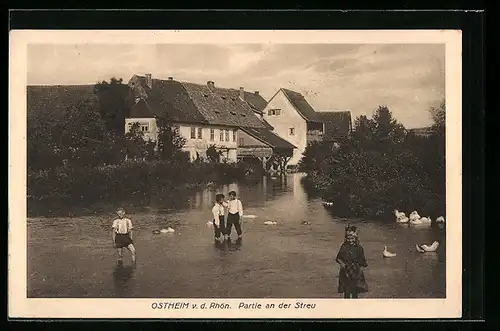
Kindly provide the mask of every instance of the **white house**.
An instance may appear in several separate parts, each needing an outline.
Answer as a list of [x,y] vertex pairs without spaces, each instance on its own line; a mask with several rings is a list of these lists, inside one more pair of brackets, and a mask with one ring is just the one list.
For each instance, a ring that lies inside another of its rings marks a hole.
[[263,112],[263,119],[273,127],[273,132],[297,147],[294,151],[293,155],[288,164],[296,166],[302,157],[307,145],[311,142],[337,138],[341,136],[345,136],[351,131],[350,118],[350,112],[316,112],[307,101],[302,94],[281,87],[269,101]]

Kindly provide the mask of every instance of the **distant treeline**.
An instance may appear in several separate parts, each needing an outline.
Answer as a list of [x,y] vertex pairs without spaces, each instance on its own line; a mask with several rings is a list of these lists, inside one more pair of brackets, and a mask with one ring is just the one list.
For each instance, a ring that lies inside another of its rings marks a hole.
[[409,213],[415,209],[423,216],[437,217],[445,214],[446,189],[445,156],[445,106],[444,101],[439,107],[430,109],[434,124],[429,137],[420,137],[407,130],[394,118],[387,107],[381,106],[375,111],[372,120],[363,115],[355,119],[352,135],[343,141],[314,143],[308,146],[299,166],[300,170],[307,173],[303,183],[311,193],[320,195],[324,200],[333,202],[332,211],[339,216],[350,217],[367,217],[376,218],[389,216],[396,209]]

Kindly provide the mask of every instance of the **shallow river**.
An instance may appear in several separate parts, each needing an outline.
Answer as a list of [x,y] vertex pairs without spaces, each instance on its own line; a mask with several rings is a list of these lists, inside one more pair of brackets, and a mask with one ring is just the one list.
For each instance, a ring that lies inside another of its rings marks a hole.
[[[365,273],[370,291],[360,296],[367,298],[422,298],[445,297],[445,252],[444,231],[436,227],[420,228],[398,226],[392,219],[385,223],[363,220],[344,220],[333,217],[323,206],[320,200],[308,198],[300,183],[300,174],[289,175],[285,182],[263,178],[259,183],[240,185],[234,184],[204,190],[188,198],[189,206],[181,210],[164,210],[154,207],[127,210],[135,228],[134,239],[137,250],[137,268],[130,267],[130,255],[126,251],[124,267],[116,264],[116,253],[112,246],[110,229],[116,206],[110,207],[110,213],[69,218],[32,218],[28,220],[28,297],[83,297],[204,298],[242,297],[251,298],[340,298],[337,288],[339,266],[333,261],[344,238],[344,228],[348,223],[358,225],[360,238],[369,265]],[[233,228],[233,243],[219,248],[213,244],[213,229],[206,224],[211,218],[210,212],[216,192],[226,193],[235,188],[243,202],[245,214],[257,216],[243,222],[244,237],[241,245],[234,244],[235,234]],[[441,245],[435,253],[416,253],[415,243],[429,244],[438,239]],[[382,253],[384,244],[398,256],[384,260]],[[175,233],[153,234],[152,230],[169,227],[175,228]],[[277,225],[264,225],[265,220],[277,221]],[[308,221],[311,225],[302,225],[301,221]]]

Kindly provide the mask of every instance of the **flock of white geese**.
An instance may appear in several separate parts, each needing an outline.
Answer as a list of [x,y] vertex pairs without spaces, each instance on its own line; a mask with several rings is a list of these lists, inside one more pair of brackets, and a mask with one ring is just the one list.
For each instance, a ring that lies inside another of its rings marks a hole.
[[[420,217],[417,211],[414,211],[407,217],[404,212],[399,212],[398,210],[394,210],[394,215],[395,213],[397,223],[403,224],[407,223],[413,225],[431,225],[432,221],[430,217]],[[431,245],[423,244],[417,244],[415,245],[417,252],[422,253],[430,252],[434,252],[438,249],[439,245],[439,241],[434,241]],[[168,227],[160,230],[153,230],[153,234],[168,233],[173,233],[176,231],[172,228]],[[398,254],[388,251],[387,246],[384,246],[383,254],[382,254],[384,258],[391,258],[396,256]],[[444,224],[445,220],[443,216],[441,216],[436,219],[436,223]],[[277,225],[276,221],[267,220],[263,223],[266,225]],[[256,218],[256,215],[245,215],[244,218]],[[310,225],[310,222],[305,221],[300,224],[305,225]],[[207,226],[211,227],[213,225],[211,221],[207,222]]]
[[[420,217],[417,211],[413,211],[408,218],[405,213],[394,209],[394,213],[396,217],[396,222],[400,224],[421,225],[431,225],[433,220],[429,217]],[[439,245],[439,241],[434,241],[431,245],[423,244],[417,244],[415,245],[417,252],[422,253],[430,252],[434,252],[438,249]],[[384,246],[383,257],[388,258],[395,257],[397,253],[389,252],[386,245]],[[445,224],[445,219],[442,215],[435,220],[436,223],[441,224]]]

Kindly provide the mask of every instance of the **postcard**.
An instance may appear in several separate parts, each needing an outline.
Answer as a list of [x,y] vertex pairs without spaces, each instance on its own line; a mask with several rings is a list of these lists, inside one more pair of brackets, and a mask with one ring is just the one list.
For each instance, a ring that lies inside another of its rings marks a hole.
[[10,32],[8,294],[10,318],[295,319],[427,318],[461,318],[462,290],[462,171],[461,30],[365,30],[349,31],[315,30],[294,31],[196,30],[168,31],[136,30],[14,30]]

